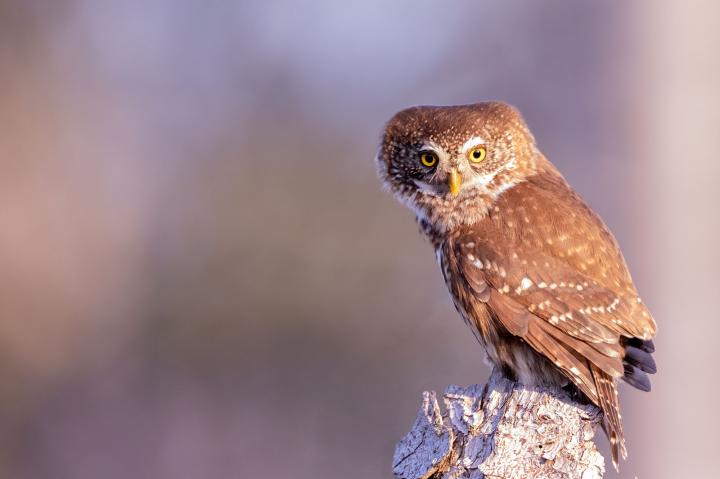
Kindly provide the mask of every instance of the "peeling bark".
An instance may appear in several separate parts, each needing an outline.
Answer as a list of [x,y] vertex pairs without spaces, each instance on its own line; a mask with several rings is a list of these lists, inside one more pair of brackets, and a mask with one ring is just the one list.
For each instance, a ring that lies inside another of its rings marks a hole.
[[504,378],[496,369],[485,386],[474,385],[466,388],[449,385],[443,397],[446,412],[442,412],[434,392],[424,392],[422,404],[413,428],[397,445],[393,460],[393,471],[396,477],[405,479],[506,478],[559,478],[598,479],[604,475],[604,459],[593,443],[594,429],[601,422],[602,412],[592,404],[581,404],[575,401],[561,388],[528,387]]

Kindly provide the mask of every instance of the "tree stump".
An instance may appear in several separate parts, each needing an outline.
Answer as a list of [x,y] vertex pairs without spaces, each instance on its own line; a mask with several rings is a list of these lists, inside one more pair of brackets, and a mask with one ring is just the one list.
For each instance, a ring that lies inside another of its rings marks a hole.
[[434,392],[424,392],[422,405],[412,429],[397,445],[393,460],[393,471],[396,477],[406,479],[434,478],[439,479],[472,478],[567,478],[590,479],[602,478],[604,471],[604,458],[597,450],[593,441],[595,427],[602,421],[602,412],[595,405],[578,403],[565,391],[558,388],[530,387],[505,379],[498,370],[494,370],[486,386],[475,385],[467,387],[448,386],[443,398],[446,410],[442,412]]

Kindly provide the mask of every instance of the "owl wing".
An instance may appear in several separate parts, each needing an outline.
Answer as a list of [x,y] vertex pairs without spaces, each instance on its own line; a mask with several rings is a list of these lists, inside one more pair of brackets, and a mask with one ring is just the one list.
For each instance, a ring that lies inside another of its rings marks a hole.
[[[467,274],[480,274],[491,286],[523,305],[531,312],[575,338],[599,346],[617,342],[619,336],[647,341],[655,334],[656,326],[649,312],[638,296],[617,243],[602,221],[570,187],[556,171],[549,170],[509,190],[498,198],[490,215],[474,228],[466,231],[457,238],[455,254],[465,267]],[[468,254],[482,262],[469,261]]]
[[540,250],[517,248],[510,252],[506,250],[499,252],[491,242],[478,239],[478,234],[469,233],[459,237],[450,247],[449,255],[455,259],[456,274],[468,285],[475,299],[486,303],[495,316],[510,333],[521,338],[537,351],[549,359],[595,403],[601,406],[606,416],[608,435],[612,444],[614,462],[626,454],[614,379],[626,375],[624,361],[627,346],[621,337],[649,339],[652,331],[642,327],[647,321],[633,321],[633,317],[647,313],[645,307],[638,299],[609,289],[558,259]]
[[517,303],[523,311],[534,314],[572,337],[592,344],[610,355],[610,349],[603,345],[617,343],[620,336],[649,340],[655,329],[648,327],[649,313],[637,296],[611,290],[565,263],[539,250],[524,250],[520,248],[508,252],[498,253],[491,244],[478,240],[476,234],[464,237],[460,237],[451,254],[456,258],[461,275],[479,296],[488,296],[487,289],[503,303]]
[[620,335],[632,336],[622,319],[630,313],[629,302],[561,262],[539,251],[516,251],[510,254],[501,253],[472,233],[459,237],[448,252],[457,267],[457,274],[472,290],[476,299],[486,303],[509,332],[522,338],[564,370],[572,380],[580,379],[582,389],[594,397],[594,383],[589,366],[577,359],[585,358],[613,377],[623,377],[623,347],[620,343]]

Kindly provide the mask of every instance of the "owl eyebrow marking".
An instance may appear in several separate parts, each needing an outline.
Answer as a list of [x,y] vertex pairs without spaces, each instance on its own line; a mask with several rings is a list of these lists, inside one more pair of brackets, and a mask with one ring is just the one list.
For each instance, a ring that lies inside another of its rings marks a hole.
[[486,143],[484,139],[482,137],[478,136],[474,136],[465,142],[460,149],[460,153],[464,153],[470,149],[478,145],[484,144]]
[[440,156],[446,155],[444,149],[434,142],[431,141],[427,141],[423,143],[422,144],[420,148],[422,150],[430,150],[435,152]]

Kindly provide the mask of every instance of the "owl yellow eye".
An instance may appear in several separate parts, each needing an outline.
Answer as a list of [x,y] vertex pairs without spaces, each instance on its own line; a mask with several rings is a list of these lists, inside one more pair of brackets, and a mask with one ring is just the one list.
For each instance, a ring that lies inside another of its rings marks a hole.
[[468,151],[468,158],[471,162],[476,163],[480,163],[485,159],[486,155],[486,151],[485,147],[481,146],[477,146]]
[[425,166],[429,168],[433,167],[437,164],[438,160],[438,156],[434,152],[428,151],[424,151],[420,153],[420,162]]

